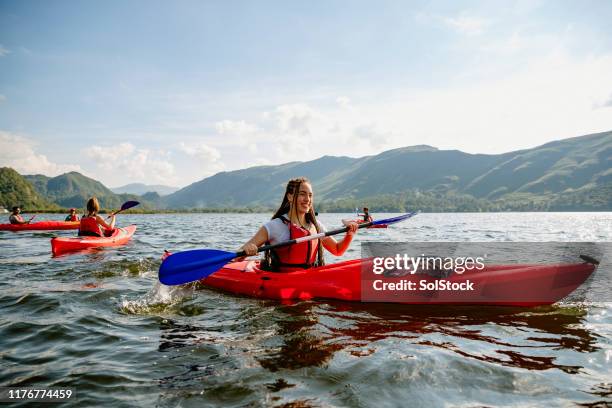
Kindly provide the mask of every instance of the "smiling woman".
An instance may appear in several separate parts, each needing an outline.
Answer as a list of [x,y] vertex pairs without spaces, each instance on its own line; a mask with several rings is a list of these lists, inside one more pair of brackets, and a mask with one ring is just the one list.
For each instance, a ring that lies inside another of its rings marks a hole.
[[[316,219],[314,208],[314,196],[311,183],[307,178],[302,177],[289,180],[280,206],[270,221],[263,225],[253,237],[240,248],[249,256],[256,255],[259,247],[267,243],[273,244],[327,231],[325,226]],[[347,250],[358,227],[358,223],[352,222],[348,225],[348,231],[344,238],[338,242],[332,236],[275,249],[271,249],[265,252],[265,257],[260,267],[265,270],[281,272],[286,272],[324,265],[323,248],[335,255],[340,256]]]

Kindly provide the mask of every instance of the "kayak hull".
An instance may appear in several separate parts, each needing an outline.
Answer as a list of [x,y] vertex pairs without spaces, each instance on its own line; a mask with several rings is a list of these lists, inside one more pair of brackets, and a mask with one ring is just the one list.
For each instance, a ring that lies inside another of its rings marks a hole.
[[131,225],[123,228],[116,228],[110,237],[78,237],[74,238],[60,237],[52,238],[51,241],[52,253],[55,255],[91,248],[114,246],[118,246],[126,244],[132,237],[136,230],[136,225]]
[[[358,259],[301,271],[278,273],[259,270],[256,262],[240,262],[228,264],[218,271],[200,281],[205,286],[236,294],[258,298],[284,300],[333,299],[351,301],[394,302],[410,304],[471,304],[517,306],[535,306],[555,303],[569,294],[584,282],[595,270],[596,266],[589,263],[539,265],[535,264],[507,265],[488,265],[484,270],[467,274],[453,274],[445,280],[458,285],[469,280],[476,289],[472,291],[425,290],[405,291],[396,294],[388,292],[380,293],[373,290],[373,281],[379,277],[366,273],[362,280],[362,268],[371,268],[372,263],[371,259]],[[421,274],[409,275],[400,277],[385,277],[383,281],[396,283],[402,280],[424,281],[433,285],[439,278]]]
[[0,224],[0,231],[11,231],[15,232],[24,231],[57,230],[73,230],[79,228],[80,222],[78,221],[73,222],[57,221],[42,221],[26,224]]

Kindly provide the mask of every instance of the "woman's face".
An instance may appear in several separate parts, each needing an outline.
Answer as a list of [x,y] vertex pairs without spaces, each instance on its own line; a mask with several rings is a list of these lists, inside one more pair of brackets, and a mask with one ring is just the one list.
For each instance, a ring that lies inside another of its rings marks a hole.
[[[297,202],[297,208],[295,209],[298,213],[303,214],[309,212],[312,206],[313,198],[312,186],[308,183],[301,183],[298,193]],[[290,203],[294,202],[293,201],[293,194],[288,194],[287,196]]]

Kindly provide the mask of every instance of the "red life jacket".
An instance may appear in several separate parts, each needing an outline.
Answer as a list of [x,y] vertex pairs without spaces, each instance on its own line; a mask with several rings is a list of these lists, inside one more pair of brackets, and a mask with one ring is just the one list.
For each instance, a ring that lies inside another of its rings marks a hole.
[[80,222],[79,231],[78,235],[83,236],[103,236],[102,231],[97,221],[95,216],[84,216]]
[[[317,259],[318,250],[320,243],[320,239],[309,241],[278,248],[271,250],[273,264],[271,269],[283,272],[288,272],[303,269],[307,269],[313,266]],[[290,239],[295,239],[311,235],[310,231],[294,224],[281,215],[280,219],[288,226],[290,234]]]
[[75,215],[68,215],[65,220],[67,222],[73,222],[78,221],[78,217],[75,213]]

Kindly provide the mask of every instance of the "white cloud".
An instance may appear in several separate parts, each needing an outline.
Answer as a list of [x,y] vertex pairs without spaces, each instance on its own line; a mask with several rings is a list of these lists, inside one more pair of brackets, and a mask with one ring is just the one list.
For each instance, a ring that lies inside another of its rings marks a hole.
[[472,36],[479,35],[483,33],[489,25],[490,21],[482,18],[470,16],[464,14],[454,17],[441,17],[441,20],[448,26],[458,32],[465,35]]
[[248,123],[245,121],[237,121],[223,120],[215,124],[215,128],[218,135],[221,136],[224,141],[228,141],[237,148],[248,151],[250,155],[258,153],[257,141],[265,137],[260,128],[256,125]]
[[118,159],[124,159],[132,155],[136,149],[135,146],[130,143],[125,142],[112,146],[103,147],[94,145],[87,149],[86,153],[88,157],[92,159],[102,168],[106,170],[111,170],[114,166],[114,161]]
[[3,102],[7,100],[5,99],[7,99],[5,95],[1,94],[0,95],[0,102]]
[[378,149],[382,148],[388,145],[392,140],[393,136],[391,131],[387,130],[380,129],[377,125],[373,124],[366,124],[364,125],[360,125],[354,128],[353,133],[356,138],[368,143],[372,147]]
[[3,57],[9,54],[11,51],[6,48],[1,44],[0,45],[0,57]]
[[256,126],[248,123],[244,121],[237,121],[223,120],[215,124],[215,128],[218,134],[222,135],[231,136],[241,136],[250,135],[257,132],[260,129]]
[[36,145],[33,141],[25,137],[8,132],[0,131],[0,166],[5,166],[13,168],[21,174],[41,174],[49,176],[56,176],[67,172],[74,171],[82,172],[80,166],[69,164],[59,164],[51,162],[45,155],[36,153],[34,149]]
[[197,174],[199,178],[198,179],[209,176],[225,169],[225,165],[221,160],[222,155],[217,149],[202,142],[192,142],[188,143],[184,142],[180,142],[178,146],[179,150],[193,159],[193,163],[190,164],[192,170],[192,174]]
[[468,36],[475,36],[483,34],[492,23],[492,20],[471,15],[467,12],[463,12],[458,15],[452,16],[446,16],[419,12],[415,14],[415,20],[419,23],[432,23],[438,25],[442,24],[460,34]]
[[313,132],[313,127],[319,116],[310,106],[302,103],[286,105],[278,106],[271,116],[278,130],[284,133],[289,134],[305,136],[310,136]]
[[221,157],[220,153],[216,148],[211,147],[204,143],[191,143],[179,142],[179,150],[185,153],[190,156],[195,157],[201,160],[208,161],[217,162]]
[[351,102],[350,98],[343,96],[341,96],[336,98],[336,102],[340,107],[344,108],[348,108],[351,106]]
[[126,142],[115,145],[109,146],[101,146],[95,145],[83,150],[86,156],[95,163],[96,167],[104,171],[104,179],[111,180],[113,184],[118,185],[136,181],[141,181],[147,183],[151,182],[174,185],[179,180],[175,173],[174,165],[167,159],[168,153],[161,151],[153,151],[149,149],[136,148],[132,143]]

